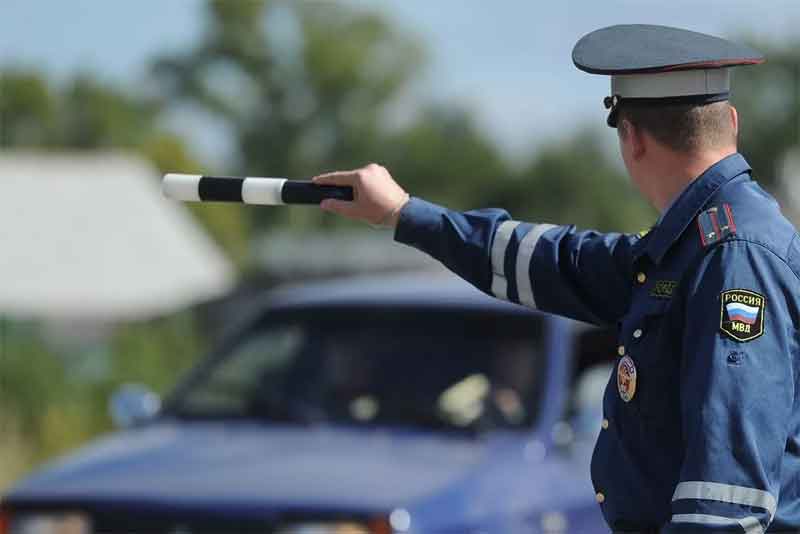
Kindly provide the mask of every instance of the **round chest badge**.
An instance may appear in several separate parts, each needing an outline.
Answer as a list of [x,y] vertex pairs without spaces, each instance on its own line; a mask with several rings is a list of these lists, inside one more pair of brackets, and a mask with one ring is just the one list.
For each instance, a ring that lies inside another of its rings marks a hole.
[[635,365],[630,356],[625,356],[618,362],[617,375],[617,383],[619,395],[624,402],[630,402],[633,398],[636,391],[637,373]]

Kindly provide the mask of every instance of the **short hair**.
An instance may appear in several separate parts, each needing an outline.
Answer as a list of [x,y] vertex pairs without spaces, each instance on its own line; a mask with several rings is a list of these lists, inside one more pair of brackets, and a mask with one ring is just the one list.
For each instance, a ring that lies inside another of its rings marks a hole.
[[704,105],[680,104],[652,106],[621,103],[618,118],[618,126],[625,119],[636,127],[645,130],[661,143],[678,152],[691,153],[736,143],[736,132],[731,121],[728,101],[723,101]]

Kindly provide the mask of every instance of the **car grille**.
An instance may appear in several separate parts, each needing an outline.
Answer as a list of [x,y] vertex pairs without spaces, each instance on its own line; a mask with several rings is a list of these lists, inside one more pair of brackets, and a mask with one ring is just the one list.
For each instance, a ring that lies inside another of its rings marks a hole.
[[[362,525],[366,523],[365,518],[339,517],[301,516],[293,515],[289,518],[283,516],[271,522],[261,520],[253,521],[188,518],[160,518],[156,517],[144,518],[129,514],[101,514],[91,514],[92,532],[98,534],[274,534],[285,533],[293,525],[323,523],[329,521],[346,521],[352,525]],[[352,532],[362,532],[361,527]]]
[[99,534],[273,534],[278,532],[279,526],[274,524],[247,522],[192,520],[183,521],[179,520],[144,520],[133,518],[115,517],[117,518],[92,518],[92,532]]

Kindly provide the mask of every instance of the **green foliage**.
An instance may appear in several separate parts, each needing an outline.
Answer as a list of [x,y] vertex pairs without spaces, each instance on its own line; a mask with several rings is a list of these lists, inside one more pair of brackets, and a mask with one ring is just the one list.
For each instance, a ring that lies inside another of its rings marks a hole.
[[0,75],[0,117],[1,121],[0,138],[3,147],[19,146],[53,148],[74,148],[137,147],[151,134],[157,110],[153,104],[143,99],[127,95],[118,89],[106,86],[86,76],[77,76],[64,89],[50,87],[37,73],[15,70],[9,70]]
[[123,382],[136,382],[146,384],[159,394],[166,394],[175,383],[178,376],[189,368],[203,352],[208,340],[203,336],[192,314],[185,312],[168,318],[139,324],[130,324],[117,329],[111,342],[111,352],[113,356],[109,384],[114,389]]
[[4,320],[0,325],[0,340],[2,355],[0,359],[0,405],[15,415],[16,422],[23,433],[30,433],[35,430],[37,421],[44,415],[48,406],[64,396],[67,378],[63,365],[45,345],[35,331],[15,327]]
[[[0,490],[24,472],[42,461],[75,448],[91,437],[112,429],[107,410],[108,399],[120,385],[127,382],[144,383],[159,393],[166,393],[202,353],[207,341],[199,328],[193,315],[187,312],[167,318],[127,325],[116,329],[108,345],[86,346],[72,349],[47,345],[45,337],[36,325],[5,320],[0,324],[0,448]],[[96,368],[91,372],[80,372],[86,368]]]
[[76,446],[101,429],[102,407],[94,403],[90,391],[75,381],[65,360],[43,342],[39,331],[31,325],[2,321],[0,336],[0,422],[3,426],[0,435],[0,449],[9,455],[9,464],[0,473],[0,484],[7,483],[32,465]]
[[[325,170],[355,168],[373,160],[386,165],[400,182],[414,194],[458,208],[476,208],[491,202],[530,217],[575,215],[578,223],[639,229],[652,215],[634,196],[589,134],[582,134],[567,146],[551,148],[521,173],[512,168],[466,110],[437,106],[420,113],[401,128],[391,131],[383,125],[392,104],[420,66],[424,53],[412,39],[399,33],[378,15],[331,3],[263,1],[209,3],[208,31],[192,50],[159,59],[154,72],[167,92],[166,107],[190,102],[221,118],[236,135],[239,159],[236,173],[306,177]],[[253,220],[254,229],[261,232],[274,225],[289,224],[296,230],[338,227],[349,223],[314,210],[238,209]]]
[[499,153],[495,145],[483,135],[466,111],[431,109],[420,116],[406,128],[389,136],[385,142],[374,150],[375,159],[388,167],[394,175],[412,194],[445,204],[456,209],[467,209],[486,206],[487,192],[495,188],[498,182],[507,183],[514,172]]
[[783,157],[790,148],[800,143],[800,56],[798,52],[800,41],[777,45],[763,42],[754,42],[753,46],[767,56],[767,62],[761,66],[737,68],[733,80],[734,89],[731,102],[738,108],[740,119],[740,151],[744,153],[753,167],[754,177],[769,187],[774,187],[778,181]]
[[56,136],[57,123],[56,98],[46,83],[39,75],[29,72],[12,70],[0,74],[0,147],[17,146],[48,146]]
[[[413,40],[398,33],[377,15],[353,10],[334,3],[270,2],[222,2],[210,2],[208,30],[202,41],[186,53],[162,58],[155,66],[155,74],[166,90],[168,106],[190,102],[218,116],[234,132],[240,160],[230,174],[308,177],[325,169],[352,168],[363,164],[370,158],[370,149],[384,132],[380,125],[388,105],[419,66],[421,52]],[[290,223],[295,227],[317,227],[324,216],[318,210],[300,214],[286,210],[241,210],[252,217],[257,227],[263,229],[272,224]]]
[[[521,174],[515,184],[498,184],[495,201],[513,211],[517,217],[529,220],[544,220],[560,224],[574,224],[606,231],[621,231],[636,232],[653,224],[658,216],[655,212],[631,186],[620,166],[611,162],[607,153],[603,148],[597,133],[586,130],[565,141],[543,148]],[[615,135],[609,131],[605,135]]]
[[140,97],[130,96],[118,89],[105,86],[86,76],[78,76],[68,86],[62,94],[62,104],[59,109],[60,113],[60,124],[59,137],[56,141],[58,145],[84,149],[114,147],[130,147],[137,148],[150,137],[154,129],[154,122],[157,110],[154,104]]
[[0,454],[0,494],[28,469],[33,465],[34,461],[27,438],[20,430],[14,416],[0,406],[0,450],[3,454]]

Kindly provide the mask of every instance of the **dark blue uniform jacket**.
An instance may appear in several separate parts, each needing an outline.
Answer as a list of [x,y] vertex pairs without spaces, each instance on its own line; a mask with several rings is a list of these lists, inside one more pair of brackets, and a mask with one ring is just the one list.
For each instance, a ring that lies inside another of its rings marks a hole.
[[661,529],[665,532],[796,532],[800,527],[800,409],[797,392],[800,309],[800,243],[795,228],[781,215],[777,202],[751,179],[749,164],[737,153],[717,162],[684,190],[659,223],[644,236],[577,230],[573,227],[513,221],[505,211],[490,209],[458,213],[413,197],[402,211],[394,238],[434,256],[456,273],[491,295],[560,315],[601,325],[616,325],[618,332],[617,364],[606,389],[603,407],[605,420],[593,456],[591,474],[602,512],[614,530]]

